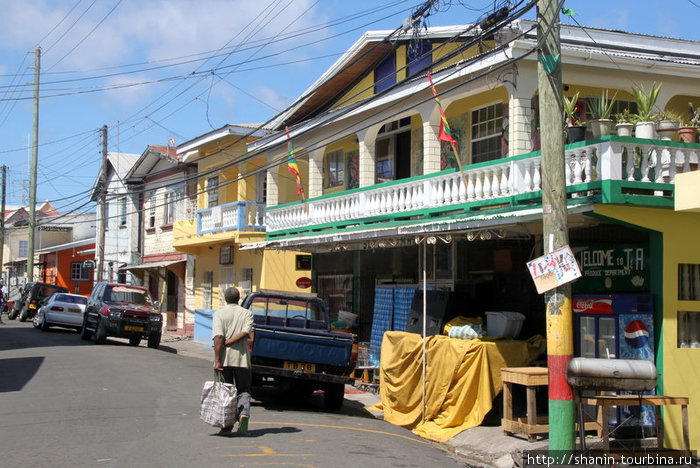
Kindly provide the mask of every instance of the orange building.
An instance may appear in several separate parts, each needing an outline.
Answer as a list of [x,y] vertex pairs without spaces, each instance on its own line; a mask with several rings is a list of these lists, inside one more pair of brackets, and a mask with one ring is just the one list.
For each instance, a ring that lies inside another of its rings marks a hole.
[[91,292],[94,284],[93,275],[95,264],[95,239],[86,239],[39,250],[39,273],[36,280],[65,287],[72,293],[88,296]]

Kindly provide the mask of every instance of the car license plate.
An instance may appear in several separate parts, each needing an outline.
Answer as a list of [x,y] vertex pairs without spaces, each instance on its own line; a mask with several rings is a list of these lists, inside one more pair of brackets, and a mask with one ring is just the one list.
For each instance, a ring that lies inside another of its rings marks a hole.
[[70,312],[79,313],[80,311],[80,309],[76,308],[68,308],[69,313]]
[[124,328],[125,331],[130,331],[143,332],[145,328],[136,326],[125,325]]
[[308,372],[315,372],[315,364],[306,363],[302,363],[289,361],[284,361],[284,368],[290,370],[294,370]]

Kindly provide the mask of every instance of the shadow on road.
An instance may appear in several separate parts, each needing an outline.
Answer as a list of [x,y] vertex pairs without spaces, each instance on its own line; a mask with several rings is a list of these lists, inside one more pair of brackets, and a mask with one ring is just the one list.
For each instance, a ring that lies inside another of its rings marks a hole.
[[0,359],[0,393],[8,392],[21,391],[26,384],[33,378],[44,361],[44,357],[25,357],[21,358],[12,358]]
[[262,407],[267,410],[276,411],[282,413],[286,411],[294,411],[311,412],[315,413],[324,412],[332,414],[341,414],[358,417],[375,418],[375,415],[365,409],[365,405],[361,402],[345,398],[343,405],[340,411],[335,411],[327,410],[324,406],[324,396],[323,392],[319,391],[307,396],[294,395],[274,388],[266,387],[253,387],[252,398],[251,405]]

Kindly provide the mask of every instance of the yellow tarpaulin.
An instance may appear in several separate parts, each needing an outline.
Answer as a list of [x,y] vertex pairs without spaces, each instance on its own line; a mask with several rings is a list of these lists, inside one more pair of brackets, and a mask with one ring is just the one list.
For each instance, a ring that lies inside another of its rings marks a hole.
[[381,402],[375,408],[384,412],[384,419],[394,424],[413,428],[414,433],[426,439],[442,442],[469,428],[478,426],[492,407],[493,400],[502,388],[500,368],[526,366],[544,352],[546,342],[542,336],[536,336],[527,341],[503,340],[460,339],[439,335],[426,338],[426,379],[425,422],[422,422],[422,378],[423,348],[421,336],[413,333],[388,331],[384,335],[381,349],[380,372],[380,392]]

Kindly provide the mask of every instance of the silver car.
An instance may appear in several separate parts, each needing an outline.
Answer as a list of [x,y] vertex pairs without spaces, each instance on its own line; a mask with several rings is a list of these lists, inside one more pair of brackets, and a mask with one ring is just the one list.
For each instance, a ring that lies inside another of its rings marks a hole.
[[74,328],[79,331],[82,328],[83,318],[87,302],[87,297],[81,295],[65,293],[55,293],[46,300],[42,305],[34,318],[33,323],[35,327],[40,328],[44,331],[48,330],[50,326],[56,326]]

